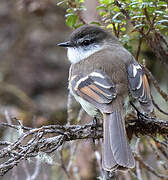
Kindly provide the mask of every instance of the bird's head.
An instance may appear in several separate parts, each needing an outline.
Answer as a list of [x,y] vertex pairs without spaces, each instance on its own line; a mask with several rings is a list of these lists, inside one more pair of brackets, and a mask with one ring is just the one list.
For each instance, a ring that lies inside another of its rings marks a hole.
[[68,50],[67,54],[68,58],[71,63],[75,63],[80,61],[88,57],[98,51],[102,49],[108,43],[113,39],[117,40],[116,39],[112,34],[105,30],[97,26],[93,25],[85,25],[75,30],[71,35],[69,39],[69,41],[58,44],[59,46],[68,48]]

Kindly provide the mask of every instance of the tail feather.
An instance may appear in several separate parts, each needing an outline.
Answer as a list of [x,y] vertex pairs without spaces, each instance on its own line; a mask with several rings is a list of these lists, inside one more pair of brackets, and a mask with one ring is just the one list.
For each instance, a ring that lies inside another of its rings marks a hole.
[[[102,167],[103,169],[109,171],[107,170],[111,169],[109,170],[116,169],[118,165],[117,164],[114,158],[113,153],[111,148],[110,139],[111,138],[104,138],[104,144],[102,148],[103,151],[102,156]],[[109,121],[104,121],[104,129],[107,129],[104,132],[104,137],[108,137],[110,133],[109,130],[111,130],[107,127],[109,127]]]
[[110,171],[116,168],[133,168],[135,165],[134,159],[129,144],[128,144],[125,130],[121,115],[121,113],[117,110],[116,109],[113,113],[109,114],[105,114],[104,125],[104,137],[103,158],[103,168],[106,170]]

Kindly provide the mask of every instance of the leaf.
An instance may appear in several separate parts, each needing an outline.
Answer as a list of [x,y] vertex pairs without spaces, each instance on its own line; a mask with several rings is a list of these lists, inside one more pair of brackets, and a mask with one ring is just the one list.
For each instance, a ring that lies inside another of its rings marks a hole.
[[131,17],[131,19],[144,18],[146,16],[144,15],[140,15],[138,16],[139,15]]
[[157,21],[156,24],[168,23],[168,20],[164,19],[163,20]]
[[101,23],[99,22],[94,21],[90,22],[90,24],[94,24],[100,26],[101,26]]
[[129,6],[133,6],[139,4],[139,2],[133,2],[129,4],[131,5]]
[[141,23],[136,25],[135,24],[134,29],[145,26],[146,25]]
[[157,11],[159,10],[155,11],[155,13],[160,14],[167,14],[163,11]]
[[68,13],[64,16],[67,18],[69,16],[73,16],[75,14],[71,13]]
[[107,14],[106,12],[101,12],[99,13],[101,17],[102,16],[103,16]]
[[121,38],[122,43],[126,43],[130,40],[130,36],[126,34],[124,36],[123,34],[122,40]]
[[107,27],[107,29],[113,29],[113,25],[111,24],[109,24],[105,27]]
[[123,22],[119,19],[116,18],[122,13],[119,12],[112,17],[112,21],[116,23],[120,23]]
[[[69,8],[65,11],[68,13],[72,13],[73,12],[72,8]],[[66,18],[66,15],[65,16]]]
[[103,4],[107,5],[113,3],[115,1],[113,0],[100,0],[100,3]]
[[61,4],[65,3],[66,0],[64,0],[59,2],[58,1],[57,6],[63,5]]
[[85,6],[81,6],[77,9],[81,11],[86,11],[87,10]]
[[66,20],[66,22],[67,26],[72,27],[70,28],[74,27],[78,19],[78,16],[74,14],[71,14],[70,16],[69,14]]
[[80,23],[76,25],[73,27],[76,29],[84,25],[83,23]]
[[167,3],[163,1],[159,1],[161,2],[157,2],[157,6],[162,7],[167,7]]
[[123,27],[120,29],[122,32],[126,31],[126,29],[127,28]]
[[113,10],[115,12],[119,12],[120,10],[118,7],[114,7]]
[[168,15],[163,15],[163,17],[168,19]]
[[112,19],[113,20],[114,20],[122,13],[119,12],[113,16]]
[[96,10],[105,10],[106,9],[104,5],[101,4],[100,6],[96,7]]
[[119,24],[122,23],[122,20],[116,19],[114,20],[112,21]]

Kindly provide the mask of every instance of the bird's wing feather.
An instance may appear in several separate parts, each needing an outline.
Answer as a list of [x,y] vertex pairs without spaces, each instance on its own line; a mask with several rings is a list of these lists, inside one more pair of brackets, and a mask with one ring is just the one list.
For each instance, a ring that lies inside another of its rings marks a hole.
[[128,76],[129,86],[132,96],[138,99],[144,110],[144,111],[149,112],[151,112],[153,108],[151,100],[150,90],[147,78],[142,69],[140,65],[136,62],[135,62],[131,64],[127,67]]
[[108,113],[108,110],[107,105],[112,102],[112,101],[116,96],[116,89],[114,84],[110,78],[106,74],[106,73],[101,70],[96,70],[98,71],[95,71],[86,76],[78,75],[73,78],[72,76],[71,85],[73,93],[82,98],[90,103],[94,105],[99,109]]

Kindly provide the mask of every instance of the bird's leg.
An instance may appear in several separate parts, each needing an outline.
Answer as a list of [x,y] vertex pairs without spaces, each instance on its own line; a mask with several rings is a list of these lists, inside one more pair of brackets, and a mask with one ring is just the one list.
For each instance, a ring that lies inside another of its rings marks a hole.
[[98,120],[95,116],[93,119],[93,121],[92,128],[95,129],[97,128]]
[[114,171],[104,171],[105,179],[108,180],[117,180],[116,172]]
[[130,101],[131,106],[136,110],[138,118],[139,119],[149,118],[147,114],[140,112],[136,106]]
[[97,128],[98,120],[95,116],[93,119],[92,127],[93,133],[93,138],[94,150],[95,148],[95,138],[94,137],[96,136],[96,132]]

